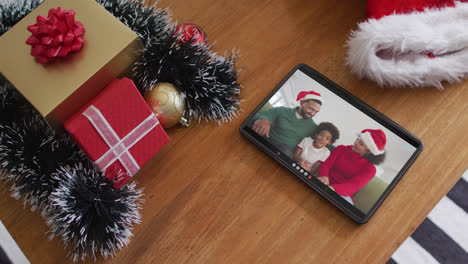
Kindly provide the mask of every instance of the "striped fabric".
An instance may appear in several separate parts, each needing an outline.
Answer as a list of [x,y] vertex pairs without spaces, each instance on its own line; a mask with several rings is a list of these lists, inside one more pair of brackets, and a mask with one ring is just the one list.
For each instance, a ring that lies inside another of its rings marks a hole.
[[468,171],[466,171],[462,177],[445,197],[440,201],[423,222],[415,231],[396,251],[387,263],[388,264],[396,263],[401,264],[435,264],[440,263],[457,264],[468,263]]

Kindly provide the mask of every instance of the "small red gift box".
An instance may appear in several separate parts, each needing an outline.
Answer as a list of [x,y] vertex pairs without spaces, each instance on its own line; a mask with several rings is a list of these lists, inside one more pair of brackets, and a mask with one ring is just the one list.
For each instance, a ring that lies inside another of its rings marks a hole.
[[125,78],[114,80],[97,96],[77,113],[65,122],[64,126],[85,153],[105,174],[109,180],[115,180],[114,187],[119,188],[131,177],[169,141],[168,137],[156,117],[147,105],[135,86],[132,80]]

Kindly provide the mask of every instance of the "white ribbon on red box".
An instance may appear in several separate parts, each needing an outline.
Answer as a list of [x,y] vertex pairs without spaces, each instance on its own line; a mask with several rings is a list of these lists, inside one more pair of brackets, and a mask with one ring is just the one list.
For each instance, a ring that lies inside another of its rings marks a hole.
[[117,160],[119,160],[130,176],[135,175],[140,168],[134,158],[128,150],[159,124],[159,121],[153,113],[152,113],[136,127],[121,139],[119,137],[100,111],[93,105],[91,105],[82,113],[91,123],[109,147],[108,151],[95,161],[96,166],[103,172],[112,164]]

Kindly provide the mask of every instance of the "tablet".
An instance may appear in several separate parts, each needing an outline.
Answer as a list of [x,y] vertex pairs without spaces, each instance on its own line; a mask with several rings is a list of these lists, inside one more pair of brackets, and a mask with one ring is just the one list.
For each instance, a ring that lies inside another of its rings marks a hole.
[[354,220],[360,223],[367,222],[423,149],[423,142],[408,131],[308,66],[301,63],[294,68],[241,125],[240,133],[310,187]]

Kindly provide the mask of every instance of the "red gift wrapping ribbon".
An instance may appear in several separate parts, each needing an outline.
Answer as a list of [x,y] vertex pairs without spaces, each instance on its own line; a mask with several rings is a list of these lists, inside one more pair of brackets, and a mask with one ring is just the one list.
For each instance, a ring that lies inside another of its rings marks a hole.
[[30,25],[26,29],[33,34],[26,40],[26,44],[31,45],[31,55],[35,57],[41,64],[44,64],[52,61],[59,57],[65,57],[71,52],[79,51],[82,47],[84,41],[82,37],[85,31],[84,25],[80,22],[75,20],[75,12],[73,9],[65,10],[61,7],[49,9],[48,18],[41,15],[36,17],[36,24]]
[[155,115],[152,113],[143,121],[123,138],[120,138],[99,110],[93,105],[91,105],[82,113],[91,123],[109,147],[108,151],[95,161],[96,166],[103,172],[112,164],[119,159],[120,162],[126,170],[129,176],[135,175],[140,168],[132,155],[128,150],[159,124],[159,122]]

